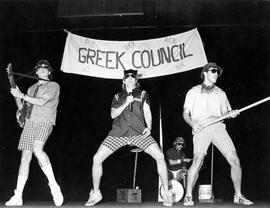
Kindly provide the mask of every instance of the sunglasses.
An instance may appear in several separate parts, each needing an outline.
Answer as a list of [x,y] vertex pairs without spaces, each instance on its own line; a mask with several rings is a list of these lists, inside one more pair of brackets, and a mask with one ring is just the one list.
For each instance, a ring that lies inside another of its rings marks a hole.
[[44,68],[49,69],[49,66],[45,65],[41,64],[43,65],[38,65],[37,68]]
[[180,146],[184,146],[184,144],[182,143],[178,143],[175,145]]
[[209,69],[211,70],[207,70],[210,71],[212,73],[217,73],[219,76],[221,72],[219,71],[221,70],[215,69]]
[[136,75],[134,74],[126,74],[124,77],[124,79],[127,79],[129,77],[136,78]]

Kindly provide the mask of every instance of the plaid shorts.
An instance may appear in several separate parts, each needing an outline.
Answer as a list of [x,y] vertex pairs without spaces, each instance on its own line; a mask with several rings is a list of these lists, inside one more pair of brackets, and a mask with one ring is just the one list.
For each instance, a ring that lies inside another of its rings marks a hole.
[[35,140],[37,140],[45,143],[47,140],[53,129],[53,127],[52,123],[40,122],[35,122],[27,120],[26,121],[26,122],[23,130],[21,135],[18,147],[19,150],[28,150],[33,151],[33,144]]
[[145,135],[133,135],[135,136],[121,137],[111,136],[107,136],[102,143],[102,144],[112,150],[113,152],[122,147],[127,145],[134,146],[135,146],[143,150],[147,149],[150,145],[155,144],[156,142],[152,136],[148,136],[146,139],[144,136]]
[[199,132],[193,136],[194,151],[192,152],[197,153],[202,153],[207,154],[207,150],[210,144],[213,143],[219,150],[223,155],[227,153],[227,152],[234,151],[236,150],[231,138],[230,137],[226,130],[226,126],[223,122],[219,122],[203,129],[203,130]]

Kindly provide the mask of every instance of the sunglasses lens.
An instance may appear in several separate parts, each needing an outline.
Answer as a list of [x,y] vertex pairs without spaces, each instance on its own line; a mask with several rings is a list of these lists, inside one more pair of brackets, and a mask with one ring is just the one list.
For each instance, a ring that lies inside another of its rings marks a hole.
[[39,65],[38,68],[44,68],[48,69],[49,67],[46,65]]
[[210,71],[213,73],[217,73],[219,76],[220,72],[218,69],[211,69]]
[[127,79],[129,77],[135,78],[135,75],[133,74],[127,74],[127,76],[126,74],[124,78]]

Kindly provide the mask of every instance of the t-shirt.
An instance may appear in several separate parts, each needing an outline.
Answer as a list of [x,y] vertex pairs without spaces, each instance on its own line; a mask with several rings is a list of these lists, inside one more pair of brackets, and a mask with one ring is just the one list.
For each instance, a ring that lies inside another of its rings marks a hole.
[[[33,105],[33,107],[31,115],[29,119],[32,121],[37,122],[46,122],[51,123],[55,125],[57,110],[57,108],[59,101],[60,87],[58,83],[50,81],[51,82],[47,82],[40,85],[36,95],[35,97],[39,97],[45,94],[46,94],[50,97],[49,101],[42,106],[38,105]],[[29,88],[27,93],[29,96],[33,96],[34,92],[38,85],[38,83],[36,83]]]
[[186,96],[184,106],[190,113],[191,117],[192,120],[196,122],[197,121],[206,119],[212,116],[217,116],[215,117],[223,116],[223,113],[230,111],[231,111],[231,107],[226,95],[226,94],[223,90],[216,86],[215,86],[211,92],[207,93],[202,93],[201,90],[201,85],[198,85],[189,90]]

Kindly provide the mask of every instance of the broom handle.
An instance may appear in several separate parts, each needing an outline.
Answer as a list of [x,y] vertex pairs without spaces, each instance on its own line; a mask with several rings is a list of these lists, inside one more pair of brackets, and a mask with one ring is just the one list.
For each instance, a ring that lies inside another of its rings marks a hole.
[[[242,108],[238,110],[239,113],[251,108],[263,103],[270,100],[270,96],[268,97],[267,97],[254,103]],[[203,128],[204,128],[218,122],[227,118],[231,116],[230,115],[229,113],[228,115],[220,117],[220,118],[207,124],[202,127]]]

